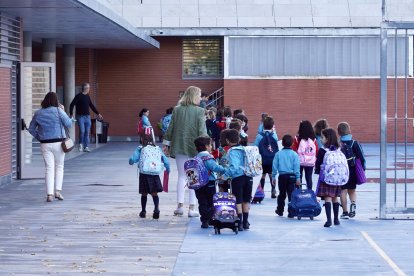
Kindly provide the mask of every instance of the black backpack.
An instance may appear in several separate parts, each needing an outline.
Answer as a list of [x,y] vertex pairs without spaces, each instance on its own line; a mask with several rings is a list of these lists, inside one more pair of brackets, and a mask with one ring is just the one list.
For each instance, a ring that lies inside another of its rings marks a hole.
[[273,159],[275,155],[279,150],[277,140],[273,137],[271,132],[263,132],[261,135],[263,136],[262,140],[259,143],[259,152],[262,158],[262,164],[265,165],[271,165],[273,161]]
[[341,150],[345,156],[347,160],[349,168],[350,167],[354,167],[356,163],[355,162],[355,155],[353,150],[353,146],[355,141],[353,140],[351,140],[352,142],[350,146],[345,142],[342,143]]

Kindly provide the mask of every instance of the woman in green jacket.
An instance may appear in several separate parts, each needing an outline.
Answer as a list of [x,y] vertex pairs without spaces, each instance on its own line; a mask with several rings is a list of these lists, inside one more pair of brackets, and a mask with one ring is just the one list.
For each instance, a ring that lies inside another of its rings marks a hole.
[[[207,135],[205,120],[205,110],[199,106],[201,98],[201,89],[194,86],[190,86],[185,91],[177,106],[173,110],[171,121],[163,140],[164,148],[164,152],[176,159],[178,173],[177,196],[178,207],[174,212],[175,215],[183,215],[184,212],[183,207],[185,191],[186,177],[184,169],[184,162],[198,154],[193,141],[198,137],[203,135]],[[190,203],[188,215],[190,217],[198,217],[199,215],[196,206],[196,199],[194,190],[189,190],[189,199]]]

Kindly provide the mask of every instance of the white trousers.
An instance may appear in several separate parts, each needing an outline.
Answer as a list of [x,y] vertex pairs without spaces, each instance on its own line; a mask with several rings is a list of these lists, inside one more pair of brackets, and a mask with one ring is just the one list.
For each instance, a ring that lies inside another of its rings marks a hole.
[[[186,175],[184,169],[184,163],[191,157],[189,157],[185,155],[177,155],[175,156],[177,167],[178,172],[177,193],[177,202],[180,203],[184,203],[186,179]],[[190,205],[196,205],[196,199],[195,192],[193,189],[189,189],[189,201]]]
[[62,187],[64,168],[64,162],[65,154],[61,147],[61,142],[54,143],[41,143],[41,150],[43,157],[45,165],[45,178],[46,190],[48,195],[52,195],[55,193],[55,189],[61,191]]

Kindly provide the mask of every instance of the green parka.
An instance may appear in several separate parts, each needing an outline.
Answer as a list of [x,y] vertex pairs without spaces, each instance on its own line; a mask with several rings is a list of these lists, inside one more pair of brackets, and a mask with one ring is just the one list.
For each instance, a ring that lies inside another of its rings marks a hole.
[[183,106],[185,105],[179,105],[174,108],[170,124],[165,134],[163,144],[170,146],[170,156],[173,157],[178,154],[194,157],[197,153],[194,143],[194,140],[201,135],[207,136],[205,113],[205,109],[194,105]]

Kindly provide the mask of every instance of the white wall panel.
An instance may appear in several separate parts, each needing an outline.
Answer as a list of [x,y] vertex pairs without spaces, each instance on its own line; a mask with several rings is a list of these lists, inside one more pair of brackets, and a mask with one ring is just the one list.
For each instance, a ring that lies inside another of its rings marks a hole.
[[[286,76],[379,76],[379,37],[373,37],[230,37],[228,49],[229,76],[271,77]],[[404,67],[409,62],[404,62],[405,56],[405,49],[404,38],[398,38],[398,75],[404,74]],[[388,41],[388,71],[390,75],[394,75],[394,40],[391,36]]]

